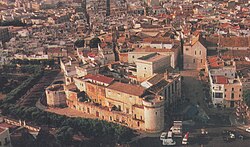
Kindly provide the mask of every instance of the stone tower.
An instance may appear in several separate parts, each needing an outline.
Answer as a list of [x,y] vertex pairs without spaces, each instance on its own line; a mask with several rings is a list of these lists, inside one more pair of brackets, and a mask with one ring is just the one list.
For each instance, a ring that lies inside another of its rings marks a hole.
[[145,130],[149,132],[161,132],[164,128],[164,107],[165,102],[162,97],[153,95],[149,95],[145,97],[143,101],[144,108],[145,126]]

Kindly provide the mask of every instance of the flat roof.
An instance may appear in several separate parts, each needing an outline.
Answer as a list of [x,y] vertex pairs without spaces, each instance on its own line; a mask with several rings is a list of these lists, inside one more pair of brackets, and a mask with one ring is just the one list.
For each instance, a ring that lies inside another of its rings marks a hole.
[[158,53],[153,53],[139,58],[137,59],[142,60],[150,62],[154,62],[167,57],[165,56],[167,55],[162,55]]

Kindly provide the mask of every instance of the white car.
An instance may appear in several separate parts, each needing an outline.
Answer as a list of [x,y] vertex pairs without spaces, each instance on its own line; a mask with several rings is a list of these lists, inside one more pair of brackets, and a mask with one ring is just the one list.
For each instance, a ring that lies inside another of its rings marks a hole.
[[201,130],[201,134],[203,135],[207,135],[208,134],[208,130],[207,132],[204,128],[202,129]]
[[163,139],[162,142],[163,140],[162,145],[172,146],[176,145],[176,142],[172,139]]
[[229,136],[231,139],[235,139],[235,134],[231,133],[230,132]]
[[249,132],[250,134],[250,127],[246,129],[246,132]]
[[162,132],[161,137],[160,135],[160,140],[166,139],[167,135],[167,132]]

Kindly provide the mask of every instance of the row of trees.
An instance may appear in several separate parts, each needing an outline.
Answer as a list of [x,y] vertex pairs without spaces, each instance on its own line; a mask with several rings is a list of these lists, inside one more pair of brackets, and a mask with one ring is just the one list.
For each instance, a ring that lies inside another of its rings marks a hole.
[[35,74],[41,71],[41,66],[39,65],[23,65],[20,67],[19,67],[15,64],[6,64],[8,65],[3,65],[3,67],[0,71],[1,75],[0,76],[0,92],[4,93],[5,94],[9,93],[10,91],[14,89],[20,84],[24,82],[25,83],[28,78],[26,74],[19,74],[22,73],[26,73],[34,75]]
[[3,103],[14,103],[23,95],[31,88],[32,88],[32,86],[36,84],[39,78],[40,79],[43,75],[43,71],[40,66],[36,66],[35,68],[34,66],[30,72],[33,71],[34,75],[30,77],[26,80],[20,85],[14,89],[9,93],[7,94],[5,100],[4,98]]
[[245,102],[248,107],[250,107],[250,90],[245,90],[243,93],[243,97]]
[[23,21],[17,20],[13,20],[11,21],[2,21],[0,22],[0,26],[27,26],[27,24],[22,22]]
[[124,142],[129,140],[134,135],[132,130],[126,127],[117,124],[111,123],[104,121],[95,119],[77,118],[73,118],[56,114],[54,113],[43,111],[35,107],[30,107],[18,106],[14,104],[5,103],[1,105],[2,113],[5,115],[10,115],[16,119],[20,119],[30,121],[38,125],[46,125],[52,127],[59,128],[57,132],[57,137],[60,142],[64,144],[70,144],[72,140],[73,135],[77,133],[83,134],[84,136],[91,137],[95,137],[100,138],[109,137],[108,141],[115,142]]
[[47,65],[51,66],[55,64],[55,60],[53,59],[39,59],[41,60],[32,59],[30,60],[26,59],[20,60],[22,59],[15,59],[11,60],[12,65],[13,64],[28,65],[28,64],[33,65],[41,65],[45,66]]

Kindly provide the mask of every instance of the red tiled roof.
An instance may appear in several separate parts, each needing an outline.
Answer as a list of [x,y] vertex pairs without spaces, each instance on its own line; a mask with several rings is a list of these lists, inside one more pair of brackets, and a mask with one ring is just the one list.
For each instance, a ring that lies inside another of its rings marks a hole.
[[105,48],[107,45],[107,43],[101,43],[100,47],[103,48]]
[[210,56],[212,57],[207,57],[209,66],[212,68],[218,68],[223,66],[223,62],[217,59],[220,59],[216,56]]
[[140,86],[139,86],[128,84],[123,83],[119,82],[115,82],[108,87],[109,89],[118,91],[124,93],[131,95],[140,96],[144,93],[144,88],[143,88]]
[[115,79],[102,75],[99,74],[95,75],[89,74],[87,75],[83,78],[88,79],[95,81],[102,82],[102,83],[111,84],[114,80]]
[[214,78],[216,83],[219,84],[227,84],[228,83],[228,79],[224,76],[215,76]]

